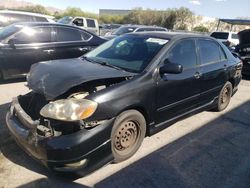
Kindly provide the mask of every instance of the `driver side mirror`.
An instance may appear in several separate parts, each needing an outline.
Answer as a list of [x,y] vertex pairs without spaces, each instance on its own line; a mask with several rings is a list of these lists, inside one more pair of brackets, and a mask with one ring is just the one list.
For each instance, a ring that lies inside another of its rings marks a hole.
[[9,46],[14,49],[16,49],[15,45],[16,43],[16,39],[12,38],[13,39],[9,39],[8,42]]
[[166,60],[165,59],[164,64],[162,67],[160,67],[159,71],[161,75],[168,73],[169,74],[179,74],[183,72],[183,66],[179,64],[168,62],[170,61]]

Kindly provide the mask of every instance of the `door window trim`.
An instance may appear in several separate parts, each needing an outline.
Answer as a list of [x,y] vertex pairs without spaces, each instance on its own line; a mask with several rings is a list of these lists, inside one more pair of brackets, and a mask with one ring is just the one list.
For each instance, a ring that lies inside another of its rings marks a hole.
[[67,27],[63,26],[59,26],[55,25],[54,27],[53,25],[53,29],[52,33],[54,33],[53,36],[54,41],[56,38],[56,36],[54,28],[67,28],[79,31],[80,32],[85,32],[91,36],[88,40],[84,40],[84,39],[76,41],[63,41],[61,42],[55,41],[52,43],[56,44],[59,43],[57,44],[68,43],[77,43],[75,42],[79,43],[82,42],[86,42],[90,41],[93,37],[93,35],[89,33],[84,30],[81,30],[77,28]]
[[[15,44],[15,46],[19,46],[30,45],[32,46],[33,45],[41,44],[39,45],[45,44],[49,44],[53,43],[53,28],[50,24],[49,26],[35,26],[30,28],[51,28],[51,42],[45,42],[33,43],[19,44]],[[20,30],[16,33],[15,33],[4,40],[4,44],[8,44],[8,41],[17,35],[21,33],[23,28]],[[26,27],[25,25],[24,27]],[[29,27],[28,25],[27,27]]]
[[187,40],[193,40],[193,41],[195,45],[196,61],[196,66],[192,67],[186,68],[183,67],[183,71],[189,70],[191,69],[198,68],[199,66],[199,58],[197,49],[196,38],[194,37],[189,37],[191,38],[187,38],[177,39],[179,40],[175,41],[175,44],[170,47],[167,51],[165,55],[163,57],[160,62],[161,62],[160,65],[161,67],[164,63],[164,61],[172,49],[181,42]]
[[[224,51],[224,50],[218,42],[212,39],[206,38],[197,38],[196,40],[197,44],[197,48],[198,52],[197,54],[199,59],[199,67],[201,67],[209,65],[223,62],[229,58],[227,57],[225,52]],[[226,58],[227,59],[222,59],[221,54],[219,51],[220,56],[220,60],[218,61],[213,61],[203,64],[202,65],[201,59],[201,55],[200,51],[199,40],[203,40],[210,41],[217,45],[218,46],[218,50],[221,49],[224,54]]]

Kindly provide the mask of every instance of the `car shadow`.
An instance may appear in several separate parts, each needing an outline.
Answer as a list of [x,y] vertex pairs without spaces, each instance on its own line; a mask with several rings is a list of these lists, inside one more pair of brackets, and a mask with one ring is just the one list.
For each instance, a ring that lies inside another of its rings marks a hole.
[[16,83],[21,82],[25,82],[26,80],[26,78],[16,78],[16,79],[2,80],[0,80],[0,85],[3,84]]
[[[120,187],[124,188],[131,187],[176,187],[180,188],[193,187],[250,187],[250,151],[249,147],[250,139],[250,100],[204,125],[200,128],[162,147],[139,160],[98,182],[93,187]],[[1,126],[0,132],[0,138],[7,139],[4,143],[0,142],[0,147],[1,151],[6,158],[17,164],[34,171],[45,175],[47,178],[36,180],[20,186],[21,187],[54,187],[87,187],[83,185],[69,181],[65,178],[54,176],[47,172],[47,170],[32,160],[18,148],[14,141],[9,136],[5,126]],[[2,118],[8,105],[8,104],[0,106],[0,113]],[[0,124],[3,125],[2,119]],[[92,174],[93,178],[96,175]]]
[[68,182],[64,181],[61,179],[56,178],[52,179],[42,178],[34,181],[32,181],[17,187],[18,188],[35,188],[33,187],[40,188],[90,188],[87,186],[85,186],[81,184],[73,182]]
[[245,80],[250,80],[250,76],[248,75],[242,75],[242,79]]
[[212,121],[206,124],[200,128],[161,148],[138,161],[96,184],[95,187],[172,187],[176,187],[180,188],[193,187],[250,187],[250,151],[249,147],[250,139],[250,100],[244,104],[240,106]]

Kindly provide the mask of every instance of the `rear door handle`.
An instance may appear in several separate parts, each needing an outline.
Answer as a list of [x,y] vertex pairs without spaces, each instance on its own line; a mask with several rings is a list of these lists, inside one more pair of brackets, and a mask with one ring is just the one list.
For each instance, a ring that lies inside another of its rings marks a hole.
[[194,75],[195,79],[201,79],[199,78],[203,75],[199,72],[196,72]]
[[42,51],[49,54],[55,51],[53,49],[49,49],[48,50],[44,50]]

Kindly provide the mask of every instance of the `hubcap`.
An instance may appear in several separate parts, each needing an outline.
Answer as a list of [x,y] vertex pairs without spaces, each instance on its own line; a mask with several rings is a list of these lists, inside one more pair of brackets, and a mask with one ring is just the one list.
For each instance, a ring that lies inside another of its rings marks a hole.
[[120,151],[124,151],[128,149],[136,143],[138,136],[138,126],[135,122],[131,121],[126,121],[128,122],[124,122],[117,130],[115,136],[115,141],[114,145],[116,150]]
[[225,89],[224,87],[224,91],[223,89],[221,100],[222,104],[224,104],[228,102],[229,98],[229,92],[230,94],[229,89],[227,86]]

